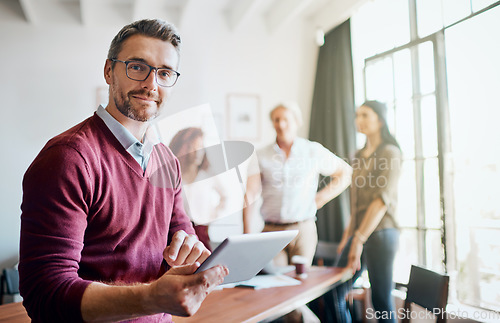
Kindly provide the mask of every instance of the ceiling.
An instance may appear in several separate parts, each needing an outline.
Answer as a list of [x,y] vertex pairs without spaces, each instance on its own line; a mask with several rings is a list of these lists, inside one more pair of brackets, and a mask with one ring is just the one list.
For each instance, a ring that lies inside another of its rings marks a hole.
[[24,21],[31,24],[40,25],[47,23],[72,23],[88,26],[105,24],[126,23],[145,17],[159,17],[181,26],[183,17],[189,10],[200,10],[200,6],[206,6],[208,1],[211,7],[221,11],[230,29],[235,29],[240,25],[258,17],[264,21],[269,31],[274,31],[293,19],[313,19],[327,12],[334,12],[341,15],[353,8],[355,4],[360,3],[367,0],[0,0],[0,21]]

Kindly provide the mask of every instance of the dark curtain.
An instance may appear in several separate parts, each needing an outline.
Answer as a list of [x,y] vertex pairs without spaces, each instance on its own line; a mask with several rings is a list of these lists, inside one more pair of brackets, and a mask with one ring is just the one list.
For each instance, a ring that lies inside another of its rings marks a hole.
[[[311,113],[309,139],[319,142],[338,156],[346,161],[353,156],[355,148],[354,101],[353,70],[352,65],[350,21],[348,20],[325,35],[325,44],[320,48],[319,53],[313,98]],[[349,217],[349,188],[346,191],[318,211],[317,218],[319,240],[339,242]]]

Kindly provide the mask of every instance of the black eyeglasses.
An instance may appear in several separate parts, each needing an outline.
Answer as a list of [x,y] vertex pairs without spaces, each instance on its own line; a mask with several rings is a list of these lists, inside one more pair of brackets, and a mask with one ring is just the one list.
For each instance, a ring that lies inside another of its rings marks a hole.
[[138,81],[142,81],[146,80],[149,76],[152,70],[156,71],[155,72],[155,79],[158,85],[165,87],[171,87],[175,84],[181,74],[176,71],[168,68],[160,68],[154,67],[142,62],[136,61],[123,61],[116,59],[110,59],[111,61],[124,63],[126,67],[126,73],[127,77],[133,80]]

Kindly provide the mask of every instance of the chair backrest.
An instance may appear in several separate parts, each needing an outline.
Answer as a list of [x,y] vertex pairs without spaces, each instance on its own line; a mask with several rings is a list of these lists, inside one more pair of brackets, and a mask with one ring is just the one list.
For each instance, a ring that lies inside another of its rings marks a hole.
[[[409,280],[407,287],[407,295],[405,303],[406,313],[409,313],[411,303],[416,304],[434,313],[438,313],[437,318],[437,322],[446,322],[446,317],[445,312],[448,296],[449,276],[440,274],[438,273],[418,266],[412,265]],[[408,322],[410,318],[406,317],[402,322]]]
[[316,264],[321,266],[326,265],[333,265],[333,264],[337,257],[337,251],[338,243],[323,241],[318,241],[318,242],[314,258]]
[[19,274],[17,269],[13,268],[9,268],[7,269],[3,269],[3,278],[5,282],[6,288],[6,293],[9,294],[15,294],[19,293]]

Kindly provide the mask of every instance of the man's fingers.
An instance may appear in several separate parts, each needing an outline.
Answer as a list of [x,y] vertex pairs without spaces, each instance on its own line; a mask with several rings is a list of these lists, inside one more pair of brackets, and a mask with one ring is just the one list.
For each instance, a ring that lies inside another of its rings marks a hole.
[[195,245],[199,241],[197,237],[193,235],[187,235],[184,239],[184,241],[178,252],[177,257],[174,262],[175,265],[180,265],[189,263],[187,260],[193,249]]
[[211,254],[211,253],[208,249],[204,248],[203,249],[202,253],[197,260],[198,262],[203,263]]
[[189,235],[183,231],[179,231],[175,233],[169,246],[166,247],[163,253],[164,258],[170,266],[178,266],[198,262],[202,263],[207,259],[211,252],[197,239],[196,235]]
[[188,275],[192,274],[199,268],[200,264],[199,262],[196,262],[186,265],[172,267],[172,268],[168,270],[166,274],[171,275]]
[[179,251],[183,245],[185,240],[188,235],[187,233],[182,230],[179,230],[173,235],[172,240],[169,246],[167,247],[165,251],[166,253],[165,258],[168,264],[172,265],[177,259],[178,257]]
[[202,272],[197,274],[198,276],[194,284],[199,285],[205,286],[209,294],[212,290],[223,282],[225,277],[230,273],[226,266],[218,265]]
[[196,241],[193,246],[190,252],[187,256],[185,260],[185,263],[192,263],[198,260],[202,254],[205,248],[202,242],[198,241]]

